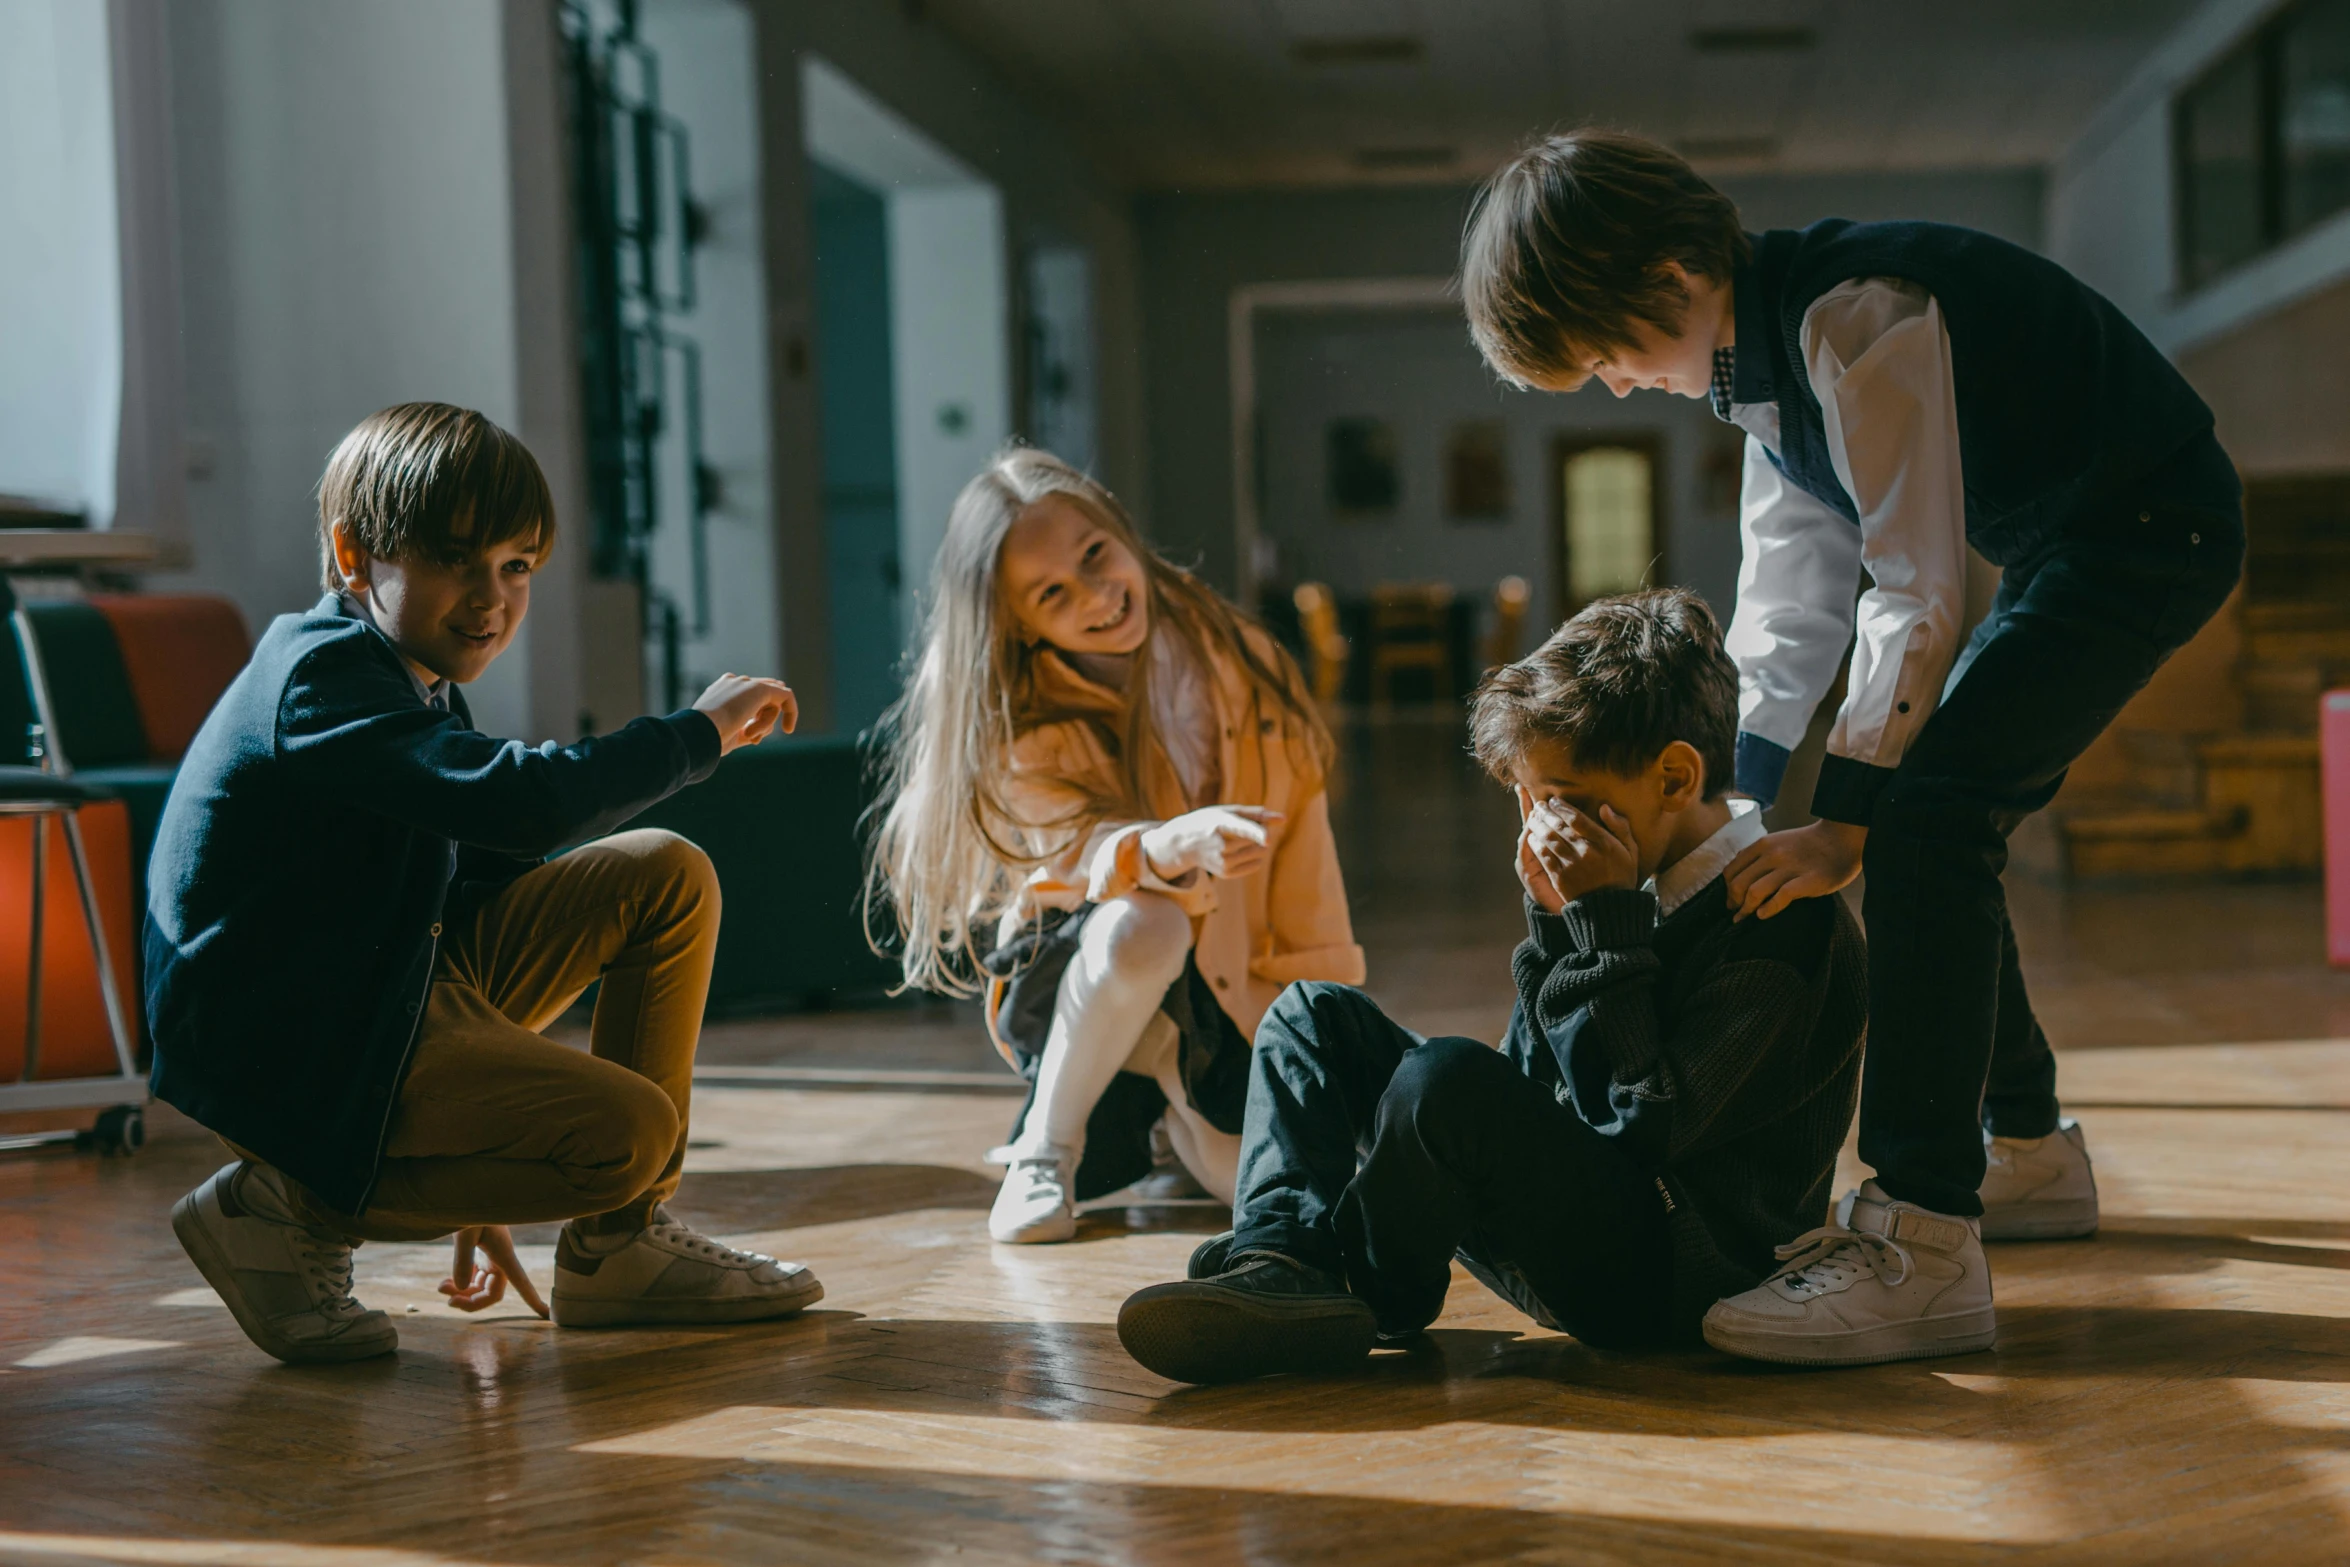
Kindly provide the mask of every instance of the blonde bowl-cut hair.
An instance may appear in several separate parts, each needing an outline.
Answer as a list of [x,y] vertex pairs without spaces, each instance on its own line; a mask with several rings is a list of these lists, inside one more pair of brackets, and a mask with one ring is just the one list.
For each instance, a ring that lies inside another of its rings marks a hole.
[[[1098,820],[1147,818],[1151,780],[1172,775],[1167,752],[1151,721],[1151,643],[1173,639],[1162,651],[1206,675],[1218,650],[1245,671],[1258,697],[1285,716],[1284,743],[1304,743],[1315,771],[1328,771],[1332,738],[1293,660],[1214,589],[1153,551],[1113,493],[1087,474],[1045,451],[1013,446],[968,482],[955,502],[936,558],[920,647],[906,689],[883,717],[863,910],[868,938],[877,952],[899,956],[903,987],[968,997],[984,987],[974,932],[990,930],[1017,897],[1021,880]],[[1148,579],[1148,630],[1115,714],[1057,703],[1037,675],[1047,649],[1026,642],[999,575],[1004,541],[1023,513],[1050,496],[1068,501],[1136,556]],[[1091,725],[1113,763],[1115,794],[1082,789],[1060,819],[1040,824],[1015,817],[1005,791],[1014,745],[1021,735],[1045,724],[1071,721]],[[1040,850],[1031,837],[1040,829],[1050,842]]]

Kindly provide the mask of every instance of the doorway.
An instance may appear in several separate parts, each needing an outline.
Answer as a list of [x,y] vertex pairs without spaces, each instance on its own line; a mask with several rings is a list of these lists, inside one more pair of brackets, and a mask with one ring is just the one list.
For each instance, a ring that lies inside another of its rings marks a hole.
[[1555,444],[1551,470],[1555,497],[1551,555],[1560,617],[1570,616],[1595,598],[1635,591],[1669,579],[1661,542],[1661,440],[1654,434],[1561,437]]

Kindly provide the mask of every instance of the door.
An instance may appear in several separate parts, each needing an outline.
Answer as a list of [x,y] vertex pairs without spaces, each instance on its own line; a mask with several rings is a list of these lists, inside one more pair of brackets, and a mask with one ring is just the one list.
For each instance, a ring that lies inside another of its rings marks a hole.
[[1554,582],[1560,619],[1570,615],[1595,598],[1642,589],[1666,580],[1660,535],[1660,443],[1656,436],[1561,437],[1555,448],[1554,477],[1556,488],[1553,539]]
[[887,213],[881,193],[812,160],[810,178],[824,505],[837,727],[847,734],[868,728],[899,692],[897,661],[903,645],[898,612],[901,582]]

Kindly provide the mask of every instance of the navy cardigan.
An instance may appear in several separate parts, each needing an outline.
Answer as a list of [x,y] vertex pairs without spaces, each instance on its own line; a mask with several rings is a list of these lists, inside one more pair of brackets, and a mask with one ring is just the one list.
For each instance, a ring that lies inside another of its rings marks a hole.
[[446,713],[427,704],[389,641],[328,596],[306,613],[277,618],[190,745],[165,809],[152,856],[143,952],[155,1095],[350,1213],[364,1212],[375,1184],[393,1105],[405,1074],[443,927],[554,850],[601,835],[715,767],[721,751],[716,725],[695,711],[645,719],[567,748],[493,739],[474,730],[460,694]]

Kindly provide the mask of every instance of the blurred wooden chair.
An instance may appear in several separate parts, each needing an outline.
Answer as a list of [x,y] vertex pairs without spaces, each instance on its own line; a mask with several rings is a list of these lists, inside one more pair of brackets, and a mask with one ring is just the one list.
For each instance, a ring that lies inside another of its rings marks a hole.
[[1423,668],[1431,674],[1434,701],[1449,701],[1454,695],[1450,618],[1456,590],[1444,583],[1380,583],[1372,587],[1369,626],[1370,647],[1369,681],[1374,705],[1392,701],[1393,677],[1400,671]]
[[1493,596],[1494,621],[1483,650],[1483,665],[1488,670],[1507,664],[1517,657],[1531,594],[1530,583],[1523,576],[1511,575],[1503,578],[1495,585]]
[[1350,650],[1348,639],[1341,633],[1336,599],[1327,585],[1308,580],[1294,590],[1293,601],[1298,612],[1303,640],[1309,655],[1309,676],[1315,700],[1326,707],[1336,703],[1343,693]]

